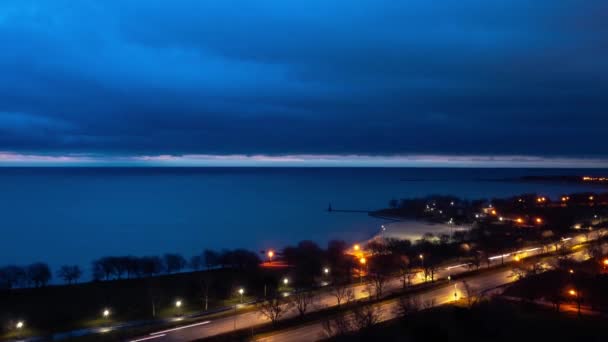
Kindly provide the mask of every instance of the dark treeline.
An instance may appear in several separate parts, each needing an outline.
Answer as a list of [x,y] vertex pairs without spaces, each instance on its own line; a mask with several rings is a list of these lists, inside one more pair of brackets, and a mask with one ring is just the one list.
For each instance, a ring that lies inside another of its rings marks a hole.
[[217,268],[229,268],[242,270],[247,269],[255,269],[261,262],[260,258],[253,252],[243,249],[237,249],[235,250],[225,250],[218,252],[211,250],[206,250],[200,255],[193,256],[188,260],[179,254],[171,253],[164,254],[162,257],[156,256],[152,256],[136,257],[132,256],[112,257],[103,257],[92,262],[92,275],[94,280],[106,280],[128,278],[148,277],[179,272],[188,269],[199,271],[204,267],[208,269]]
[[21,266],[11,265],[0,268],[0,289],[9,289],[19,287],[41,287],[47,285],[52,278],[51,270],[47,264],[38,262],[39,263],[34,263],[27,266]]
[[[225,250],[218,252],[211,250],[205,250],[202,254],[193,256],[188,260],[178,253],[168,253],[161,256],[146,256],[142,257],[128,256],[110,256],[97,259],[92,262],[91,277],[92,281],[99,281],[116,280],[126,278],[136,278],[149,277],[180,272],[189,269],[196,271],[215,268],[229,268],[241,270],[247,269],[251,270],[256,268],[261,262],[260,258],[253,252],[243,249]],[[54,278],[50,267],[45,263],[38,262],[27,266],[9,265],[0,268],[0,289],[8,289],[46,286]],[[79,265],[63,265],[54,274],[66,284],[73,284],[78,282],[82,277],[84,273]]]

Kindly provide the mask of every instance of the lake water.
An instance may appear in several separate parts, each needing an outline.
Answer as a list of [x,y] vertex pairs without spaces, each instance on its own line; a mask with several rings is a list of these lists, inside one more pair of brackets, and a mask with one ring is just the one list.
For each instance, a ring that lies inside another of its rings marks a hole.
[[384,221],[361,214],[329,213],[325,211],[330,202],[334,209],[356,209],[367,210],[386,207],[389,199],[422,196],[433,194],[450,194],[472,199],[532,192],[553,196],[571,192],[593,190],[587,185],[493,181],[489,179],[512,178],[527,175],[607,174],[606,170],[583,171],[578,170],[500,169],[295,168],[0,168],[0,264],[25,264],[36,261],[48,262],[53,267],[68,263],[75,263],[87,267],[94,258],[109,255],[157,255],[169,252],[178,252],[188,257],[207,248],[217,249],[243,247],[252,249],[279,248],[306,238],[325,244],[329,239],[338,238],[351,242],[365,239],[376,233]]

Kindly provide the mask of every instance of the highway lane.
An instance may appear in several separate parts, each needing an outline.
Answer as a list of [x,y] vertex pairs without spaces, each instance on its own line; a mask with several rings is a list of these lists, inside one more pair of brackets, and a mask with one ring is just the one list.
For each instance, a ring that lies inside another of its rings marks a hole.
[[[237,313],[244,308],[237,307],[235,315],[178,327],[173,329],[163,330],[133,339],[132,341],[152,340],[161,342],[182,341],[189,341],[230,332],[237,329],[249,328],[271,322],[256,311]],[[515,257],[522,258],[533,256],[556,249],[553,245],[533,247],[491,258],[491,266],[499,265],[503,260],[506,262],[513,261]],[[310,312],[338,305],[337,300],[330,292],[322,292],[316,297],[314,306],[310,308]],[[449,275],[454,276],[470,270],[469,266],[464,264],[443,268],[437,272],[436,279],[445,278]],[[369,297],[368,290],[366,284],[356,284],[349,286],[357,300]],[[386,282],[384,293],[386,295],[402,289],[402,284],[399,277],[395,277]],[[563,241],[570,244],[584,242],[586,238],[583,234],[570,238]],[[281,319],[291,318],[297,315],[296,309],[292,308]],[[412,281],[412,284],[419,284],[425,280],[420,272]],[[495,277],[494,282],[500,283]],[[436,304],[441,301],[436,298]],[[474,277],[473,282],[479,281]],[[474,282],[471,286],[477,286]]]
[[[320,340],[328,337],[321,322],[316,322],[293,328],[279,331],[263,337],[255,339],[255,341],[262,342],[306,342]],[[466,299],[466,292],[463,285],[462,279],[446,286],[429,290],[419,294],[415,294],[411,297],[417,297],[420,304],[425,307],[440,306],[457,300]],[[472,293],[481,293],[485,291],[489,291],[516,281],[517,277],[513,275],[512,270],[503,270],[490,274],[483,274],[465,278],[470,288]],[[375,304],[379,311],[379,322],[393,319],[398,317],[397,311],[398,303],[396,299]],[[574,260],[582,261],[588,258],[586,251],[579,251],[570,255]],[[556,257],[546,257],[547,261]],[[352,319],[350,316],[346,319]]]
[[[292,329],[277,332],[271,335],[256,339],[256,341],[265,342],[305,342],[314,341],[328,337],[321,322],[316,322]],[[411,297],[417,297],[420,304],[425,307],[429,307],[443,305],[466,297],[461,282],[454,282],[454,284],[450,284],[414,295]],[[515,281],[510,270],[505,270],[489,275],[481,275],[470,278],[467,281],[472,290],[479,291],[490,289]],[[380,322],[392,319],[397,317],[398,302],[394,300],[384,302],[375,304],[378,311]],[[352,317],[347,317],[347,319],[352,319]]]

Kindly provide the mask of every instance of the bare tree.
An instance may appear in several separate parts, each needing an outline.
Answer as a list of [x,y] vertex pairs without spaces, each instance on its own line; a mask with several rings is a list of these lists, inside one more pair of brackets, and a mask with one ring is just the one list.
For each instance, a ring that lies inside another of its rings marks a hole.
[[274,325],[278,321],[283,314],[288,310],[290,306],[290,302],[285,302],[277,298],[273,299],[267,300],[258,305],[258,309],[260,314],[269,319]]
[[190,258],[190,261],[188,266],[193,270],[198,271],[202,268],[203,264],[203,257],[200,255],[195,255]]
[[26,272],[28,281],[36,287],[46,286],[46,285],[52,277],[52,274],[48,265],[44,263],[33,263],[27,267]]
[[17,266],[11,265],[13,266],[7,266],[0,268],[0,289],[9,289],[20,286],[24,285],[27,279],[26,271],[23,267]]
[[353,314],[354,318],[353,321],[355,328],[358,330],[370,328],[379,322],[381,313],[380,309],[374,305],[365,305],[363,306],[359,306],[353,309]]
[[399,273],[402,284],[402,288],[404,289],[411,284],[411,280],[414,275],[411,270],[410,259],[406,256],[400,256],[398,259],[397,264],[399,268]]
[[343,314],[339,314],[339,315],[323,320],[322,323],[323,330],[322,337],[342,336],[348,334],[352,329],[352,322],[347,316]]
[[398,299],[397,306],[394,313],[400,317],[404,317],[408,315],[416,312],[420,310],[420,302],[418,297],[408,296],[403,296]]
[[477,295],[473,290],[469,284],[464,280],[463,279],[462,284],[465,294],[468,307],[470,308],[477,303],[478,299],[479,299]]
[[343,302],[347,303],[354,299],[354,295],[353,291],[350,287],[345,284],[336,284],[332,289],[331,294],[337,299],[337,303],[339,307]]
[[300,316],[304,316],[307,311],[309,307],[313,305],[315,297],[310,291],[303,291],[301,292],[297,292],[293,294],[289,297],[291,304],[297,309]]
[[[387,278],[384,274],[380,273],[374,273],[370,275],[371,285],[372,288],[375,295],[377,299],[381,298],[383,292],[386,285]],[[372,295],[370,291],[370,299]]]
[[63,265],[57,272],[57,276],[63,279],[67,284],[71,284],[76,281],[81,277],[82,273],[82,272],[79,266],[75,265]]
[[169,253],[164,255],[165,270],[167,273],[178,272],[182,270],[187,264],[187,262],[184,257],[178,254],[171,254]]

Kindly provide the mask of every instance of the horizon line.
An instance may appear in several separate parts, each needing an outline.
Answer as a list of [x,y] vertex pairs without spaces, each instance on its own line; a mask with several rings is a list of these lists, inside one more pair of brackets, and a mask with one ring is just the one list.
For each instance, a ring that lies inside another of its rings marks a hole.
[[532,168],[579,169],[583,168],[596,169],[608,168],[608,158],[535,156],[525,155],[453,155],[431,154],[371,155],[367,154],[169,154],[147,155],[111,155],[89,154],[28,154],[9,151],[0,151],[0,167],[313,167],[410,168]]

